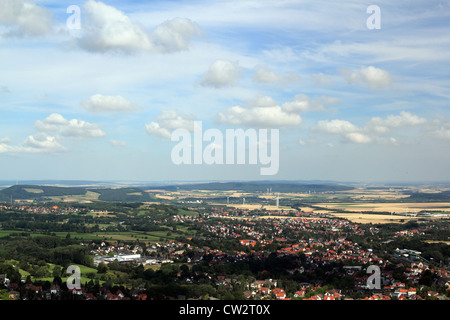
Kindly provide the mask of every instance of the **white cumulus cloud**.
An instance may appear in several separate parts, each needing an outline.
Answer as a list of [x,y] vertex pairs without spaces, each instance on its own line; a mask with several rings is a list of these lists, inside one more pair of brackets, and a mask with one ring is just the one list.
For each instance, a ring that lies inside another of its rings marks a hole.
[[292,101],[287,102],[282,105],[283,109],[288,112],[298,112],[303,113],[301,112],[316,111],[320,111],[325,109],[324,106],[326,104],[330,104],[339,102],[339,99],[330,97],[322,97],[318,99],[314,100],[304,94],[297,94]]
[[109,51],[127,53],[132,53],[137,51],[158,52],[171,52],[183,50],[187,50],[193,36],[203,34],[198,25],[188,19],[182,18],[176,18],[162,23],[154,31],[147,31],[137,23],[133,21],[123,12],[114,7],[99,1],[89,0],[84,4],[83,33],[81,37],[77,39],[78,45],[85,50],[93,52],[107,52]]
[[172,131],[178,129],[185,129],[192,132],[194,129],[194,120],[190,117],[186,115],[182,115],[174,110],[164,110],[159,116],[154,119],[158,121],[153,121],[145,125],[146,131],[149,135],[154,135],[162,138],[169,139],[171,138]]
[[343,137],[345,142],[360,143],[369,143],[374,141],[384,143],[397,143],[398,141],[393,137],[383,137],[383,135],[391,132],[395,129],[420,125],[425,124],[427,120],[411,113],[404,111],[397,115],[388,115],[386,118],[374,117],[367,121],[364,126],[359,127],[348,121],[339,119],[329,120],[320,120],[314,129],[315,131],[333,135],[337,135]]
[[355,132],[359,131],[359,128],[350,122],[345,120],[336,119],[334,120],[323,120],[319,121],[316,130],[326,133],[333,134],[346,134]]
[[87,100],[81,103],[82,107],[89,111],[100,112],[123,112],[132,111],[138,109],[138,106],[135,105],[128,100],[121,96],[108,96],[97,94],[92,96]]
[[219,122],[222,123],[234,125],[262,127],[286,127],[298,125],[302,123],[302,118],[299,114],[310,111],[317,111],[324,110],[324,104],[338,102],[335,98],[322,97],[316,100],[314,100],[303,94],[297,94],[292,101],[285,102],[281,105],[270,96],[258,95],[248,101],[246,106],[235,105],[218,114]]
[[207,71],[203,76],[202,85],[206,86],[215,87],[217,88],[231,86],[235,85],[236,81],[240,76],[243,68],[239,66],[237,62],[228,61],[219,59],[212,63]]
[[162,138],[169,139],[171,138],[171,130],[170,132],[167,128],[161,127],[161,125],[159,123],[155,122],[151,122],[151,123],[145,125],[147,133],[150,135],[153,135],[158,136]]
[[44,152],[61,151],[65,149],[57,140],[57,138],[53,136],[50,136],[44,133],[39,133],[37,134],[28,136],[23,144],[26,151],[37,152]]
[[45,134],[45,133],[40,132],[36,134],[28,136],[20,145],[10,145],[10,141],[5,139],[0,139],[0,153],[8,154],[25,153],[56,153],[67,150],[58,142],[58,140],[56,137]]
[[39,131],[44,132],[50,132],[54,133],[59,134],[64,137],[73,138],[95,138],[102,137],[106,136],[105,132],[96,124],[90,123],[80,119],[73,119],[69,120],[65,119],[61,114],[53,113],[43,120],[39,120],[35,122],[35,126]]
[[223,123],[239,126],[271,127],[282,127],[298,125],[303,121],[300,115],[286,112],[280,106],[276,105],[277,106],[261,107],[256,107],[246,108],[239,106],[234,106],[228,109],[223,113],[218,113],[219,121]]
[[174,18],[163,23],[154,30],[150,36],[152,41],[159,50],[165,52],[169,52],[182,51],[188,49],[191,41],[194,36],[201,36],[203,33],[199,26],[191,20],[184,18]]
[[352,84],[358,84],[363,83],[368,85],[372,89],[380,89],[388,87],[392,84],[392,78],[390,74],[385,70],[372,66],[362,67],[358,70],[354,71],[346,70],[342,70],[342,72],[345,76],[348,82]]
[[422,118],[418,116],[405,111],[403,111],[398,115],[388,115],[385,119],[378,117],[372,118],[366,125],[366,129],[377,132],[382,133],[388,132],[393,129],[398,128],[409,126],[413,126],[426,123],[426,119]]
[[347,140],[354,143],[368,143],[372,141],[372,138],[371,138],[365,134],[358,132],[351,132],[344,135]]
[[26,36],[42,36],[52,32],[52,12],[46,8],[39,6],[28,0],[2,0],[0,3],[0,25],[6,26],[5,36],[15,36],[19,37]]

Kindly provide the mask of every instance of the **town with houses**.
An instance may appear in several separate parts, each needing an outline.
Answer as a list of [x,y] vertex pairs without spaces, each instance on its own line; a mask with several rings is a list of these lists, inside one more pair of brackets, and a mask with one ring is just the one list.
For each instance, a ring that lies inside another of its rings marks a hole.
[[[151,300],[159,298],[177,300],[222,299],[230,298],[244,300],[447,300],[450,296],[450,280],[449,257],[432,251],[425,259],[420,251],[407,248],[392,246],[405,240],[426,239],[448,225],[448,219],[438,224],[426,221],[409,226],[397,226],[394,230],[384,231],[382,225],[364,225],[325,215],[299,211],[285,215],[275,212],[263,219],[250,210],[223,209],[218,207],[208,209],[197,215],[173,215],[151,220],[154,225],[196,229],[196,235],[156,241],[127,241],[72,239],[85,249],[87,254],[92,257],[90,268],[94,270],[79,288],[70,288],[61,280],[34,281],[29,277],[18,282],[8,278],[8,273],[0,274],[1,287],[10,299],[75,299],[98,300]],[[62,216],[77,215],[85,209],[52,206],[46,209],[27,205],[14,207],[4,204],[1,209],[0,215],[13,211],[39,215],[58,214]],[[180,293],[172,292],[156,297],[149,288],[159,271],[172,286],[187,289]],[[372,274],[366,271],[373,265],[379,267],[379,288],[370,287]],[[132,270],[133,278],[105,277],[113,270]],[[206,288],[197,296],[188,290],[191,285],[197,288]],[[125,229],[130,222],[121,221],[120,227]],[[2,258],[3,264],[8,259]]]

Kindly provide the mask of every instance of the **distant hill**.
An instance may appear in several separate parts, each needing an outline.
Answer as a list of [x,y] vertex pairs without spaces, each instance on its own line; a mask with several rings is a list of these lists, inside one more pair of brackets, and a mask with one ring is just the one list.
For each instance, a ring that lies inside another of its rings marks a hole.
[[[89,200],[127,202],[145,202],[152,201],[152,196],[148,193],[144,191],[147,187],[121,187],[114,188],[98,187],[52,186],[42,185],[23,184],[15,185],[0,190],[0,201],[5,202],[9,202],[11,198],[15,200],[29,200],[46,201],[50,200],[59,201],[65,199]],[[215,182],[193,183],[179,184],[148,187],[150,189],[160,189],[169,191],[182,190],[212,190],[223,191],[234,190],[242,192],[261,193],[265,193],[270,189],[272,193],[303,192],[329,192],[350,190],[354,188],[336,183],[311,183],[284,181],[250,181],[248,182]],[[99,198],[92,198],[92,192],[97,193]]]
[[0,190],[0,201],[8,201],[12,198],[16,200],[19,199],[23,200],[38,199],[54,196],[81,195],[86,195],[86,189],[77,187],[61,187],[47,186],[25,185],[15,185],[5,189]]
[[251,181],[247,182],[216,182],[200,183],[159,186],[158,189],[170,191],[181,190],[215,190],[220,191],[235,190],[243,192],[267,192],[270,187],[272,192],[278,192],[282,193],[289,192],[316,192],[339,191],[351,190],[355,188],[349,186],[341,185],[334,183],[312,183],[312,184],[300,182],[280,181]]
[[39,186],[43,185],[48,186],[72,187],[93,186],[102,186],[107,183],[103,181],[83,180],[13,180],[0,180],[0,186],[23,185],[28,185]]
[[52,197],[60,197],[83,196],[87,195],[87,191],[91,191],[99,194],[98,201],[138,202],[151,201],[149,194],[138,188],[95,188],[73,187],[39,186],[41,185],[15,185],[10,187],[0,190],[0,201],[8,202],[12,199],[17,200],[36,200],[41,201],[48,200]]
[[103,201],[109,201],[132,202],[141,202],[152,201],[148,193],[139,188],[99,188],[97,189],[88,189],[93,192],[100,193],[98,200]]
[[409,194],[409,197],[404,199],[410,202],[449,202],[450,200],[450,191],[444,191],[436,193],[412,192],[405,192],[405,194]]

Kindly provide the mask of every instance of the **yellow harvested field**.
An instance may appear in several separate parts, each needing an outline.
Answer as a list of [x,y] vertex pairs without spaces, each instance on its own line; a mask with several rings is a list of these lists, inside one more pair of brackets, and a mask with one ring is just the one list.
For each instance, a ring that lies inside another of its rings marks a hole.
[[443,243],[447,245],[450,245],[450,241],[446,241],[434,240],[425,240],[426,243]]
[[358,195],[353,195],[353,197],[352,198],[361,200],[368,199],[380,199],[392,201],[393,200],[398,200],[403,198],[407,198],[410,196],[408,195],[404,195],[386,194],[362,194]]
[[175,197],[173,196],[166,195],[156,194],[155,197],[158,198],[162,199],[171,200],[175,199]]
[[333,211],[325,210],[321,210],[315,209],[312,211],[316,214],[326,214],[331,212]]
[[243,216],[245,217],[239,216],[219,216],[222,218],[236,220],[245,220],[264,219],[302,219],[321,220],[326,218],[314,217],[293,217],[286,215],[265,215],[263,216],[259,216],[249,217]]
[[233,197],[238,197],[236,198],[241,197],[249,196],[252,194],[246,193],[242,193],[234,191],[233,191],[229,193],[228,196]]
[[368,223],[378,224],[385,223],[405,223],[412,220],[417,220],[419,217],[401,216],[395,215],[371,214],[347,213],[327,213],[331,216],[348,219],[352,222],[365,224]]
[[[285,198],[290,198],[288,199],[297,198],[302,198],[306,197],[311,196],[310,194],[298,193],[280,193],[279,195],[284,197]],[[263,194],[258,195],[259,198],[270,199],[275,199],[278,193],[266,194],[265,193]]]
[[432,203],[326,203],[318,204],[323,210],[330,209],[341,209],[346,211],[361,212],[367,211],[376,212],[382,212],[405,213],[413,213],[418,212],[423,210],[428,211],[450,212],[450,203],[446,202],[442,202],[438,203],[430,202]]
[[[279,208],[278,208],[274,205],[264,205],[263,207],[259,204],[244,204],[246,205],[240,204],[229,204],[226,206],[231,207],[238,209],[255,210],[257,210],[263,208],[263,209],[271,211],[280,211],[282,210],[287,211],[291,211],[295,210],[295,209],[288,207],[279,206]],[[220,205],[218,204],[213,204],[216,205]]]
[[326,218],[314,217],[295,217],[279,215],[264,215],[266,216],[261,216],[258,218],[263,219],[288,219],[286,218],[293,219],[300,219],[321,220]]
[[312,211],[316,212],[315,209],[311,208],[312,207],[300,206],[300,209],[304,212],[314,212]]
[[41,189],[28,188],[24,188],[24,190],[30,193],[34,193],[37,194],[45,192]]

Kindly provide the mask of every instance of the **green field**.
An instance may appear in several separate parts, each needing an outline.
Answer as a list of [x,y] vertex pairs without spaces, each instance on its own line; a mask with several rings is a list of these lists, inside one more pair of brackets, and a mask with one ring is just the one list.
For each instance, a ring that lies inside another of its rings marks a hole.
[[[134,241],[138,239],[140,241],[152,243],[161,241],[161,239],[164,241],[174,240],[180,236],[189,237],[194,234],[189,233],[188,230],[182,228],[178,228],[177,231],[172,231],[168,229],[167,231],[159,231],[137,232],[139,231],[131,232],[113,232],[99,233],[94,235],[98,240],[98,238],[108,240],[130,241]],[[86,237],[89,239],[94,239],[92,238]]]
[[181,215],[186,215],[197,216],[199,215],[198,212],[193,211],[189,210],[182,209],[178,209],[178,214]]
[[[127,241],[134,241],[138,240],[142,242],[147,242],[151,243],[163,241],[174,240],[180,236],[189,237],[194,235],[186,228],[178,227],[176,231],[169,230],[165,231],[161,231],[143,232],[139,231],[127,232],[108,232],[86,233],[69,233],[72,239],[93,240],[104,240]],[[26,233],[33,237],[49,236],[45,234],[24,232],[25,231],[9,230],[0,230],[0,238],[16,234]],[[59,237],[64,238],[68,236],[68,232],[54,232],[53,234]]]
[[[106,281],[100,279],[100,274],[98,274],[97,269],[82,265],[74,264],[80,268],[81,282],[82,285],[92,280],[98,280],[101,285]],[[54,279],[54,276],[38,277],[30,276],[30,273],[26,271],[19,268],[18,270],[22,276],[22,279],[25,280],[29,275],[33,282],[36,281],[48,281],[52,283]],[[50,273],[53,273],[55,267],[59,267],[62,268],[62,266],[56,265],[51,263],[47,263],[46,265]],[[16,268],[18,261],[12,259],[4,262]],[[67,274],[63,272],[61,279],[65,283],[71,275],[67,273]],[[114,275],[120,275],[120,272],[108,270],[107,273]],[[90,277],[87,276],[90,275]]]
[[4,230],[0,229],[0,239],[1,237],[5,237],[7,236],[16,234],[25,233],[29,234],[31,237],[44,236],[44,234],[36,233],[30,233],[25,231],[13,230]]

